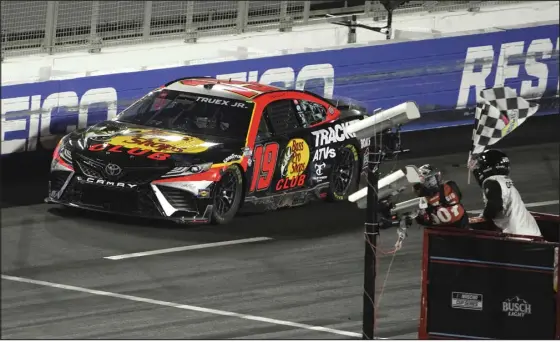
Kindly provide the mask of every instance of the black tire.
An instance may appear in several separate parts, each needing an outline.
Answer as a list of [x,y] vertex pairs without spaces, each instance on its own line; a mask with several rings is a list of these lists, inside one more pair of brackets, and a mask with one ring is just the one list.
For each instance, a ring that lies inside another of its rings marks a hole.
[[360,170],[359,153],[357,148],[353,145],[349,144],[339,149],[329,177],[329,187],[327,193],[327,201],[342,201],[347,199],[349,195],[355,191]]
[[213,207],[211,219],[211,224],[225,224],[230,222],[235,217],[243,199],[243,177],[240,169],[236,166],[231,166],[226,169],[220,180],[216,185],[214,189],[213,202]]

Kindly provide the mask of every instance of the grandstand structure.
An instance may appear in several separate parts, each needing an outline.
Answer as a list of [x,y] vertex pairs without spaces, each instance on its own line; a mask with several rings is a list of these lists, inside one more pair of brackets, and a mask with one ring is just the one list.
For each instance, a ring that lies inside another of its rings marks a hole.
[[[17,56],[40,54],[53,54],[75,51],[88,51],[95,53],[106,47],[181,39],[188,43],[196,43],[197,39],[204,37],[255,32],[269,30],[290,31],[293,27],[331,22],[346,16],[354,15],[359,19],[371,18],[373,22],[386,20],[386,12],[380,1],[337,0],[303,1],[206,1],[1,1],[1,43],[2,59]],[[395,16],[412,13],[463,10],[475,11],[481,7],[507,3],[518,3],[527,1],[408,1],[393,12]]]

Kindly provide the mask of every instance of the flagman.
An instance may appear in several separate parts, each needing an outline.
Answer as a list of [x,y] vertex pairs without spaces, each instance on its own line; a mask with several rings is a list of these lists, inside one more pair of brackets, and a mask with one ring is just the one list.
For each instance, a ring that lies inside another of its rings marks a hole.
[[512,180],[509,176],[510,172],[510,161],[506,154],[498,150],[491,149],[483,152],[477,157],[472,171],[476,180],[483,190],[483,198],[485,203],[485,207],[482,216],[488,220],[493,221],[495,225],[505,233],[532,236],[543,237],[535,219],[526,208],[524,203]]
[[[531,103],[518,96],[514,90],[508,87],[496,87],[482,90],[478,96],[473,129],[472,144],[468,164],[478,183],[482,187],[485,207],[482,215],[487,219],[493,221],[497,227],[506,233],[543,237],[536,221],[526,208],[520,195],[509,176],[510,170],[510,160],[503,152],[491,149],[485,151],[486,147],[494,144],[509,134],[537,112],[539,106]],[[554,280],[554,291],[558,290],[557,276],[558,272],[557,258],[558,254],[558,247],[555,251]]]
[[491,149],[485,151],[487,146],[494,144],[510,133],[523,123],[538,110],[538,105],[531,104],[522,97],[518,97],[515,91],[508,87],[498,87],[481,90],[477,101],[471,151],[469,155],[469,167],[477,181],[483,190],[483,197],[485,204],[483,215],[486,219],[493,221],[497,227],[505,233],[543,237],[533,216],[528,212],[520,195],[509,176],[510,170],[510,160],[503,152]]

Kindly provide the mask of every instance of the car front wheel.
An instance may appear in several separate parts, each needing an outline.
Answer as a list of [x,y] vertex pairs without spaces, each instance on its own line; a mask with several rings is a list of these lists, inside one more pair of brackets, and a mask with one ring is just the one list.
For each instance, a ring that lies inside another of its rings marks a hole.
[[240,206],[242,198],[243,177],[239,168],[235,166],[231,166],[225,170],[225,171],[214,189],[212,218],[211,221],[214,224],[225,224],[231,221],[236,214]]

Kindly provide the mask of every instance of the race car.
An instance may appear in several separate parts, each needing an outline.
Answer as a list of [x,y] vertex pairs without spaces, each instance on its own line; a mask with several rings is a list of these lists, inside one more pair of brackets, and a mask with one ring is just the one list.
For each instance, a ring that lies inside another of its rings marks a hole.
[[280,207],[301,205],[316,199],[342,201],[355,190],[370,139],[360,140],[343,129],[347,125],[368,115],[363,107],[343,101],[329,100],[308,91],[290,90],[252,82],[227,81],[203,77],[192,77],[172,81],[152,91],[121,112],[114,118],[68,134],[61,139],[53,153],[47,202],[72,207],[129,215],[167,219],[182,223],[205,223],[226,224],[243,208],[274,210]]

